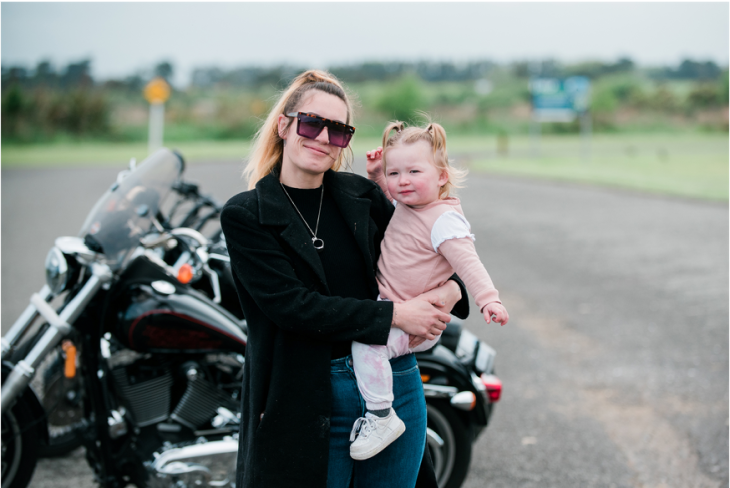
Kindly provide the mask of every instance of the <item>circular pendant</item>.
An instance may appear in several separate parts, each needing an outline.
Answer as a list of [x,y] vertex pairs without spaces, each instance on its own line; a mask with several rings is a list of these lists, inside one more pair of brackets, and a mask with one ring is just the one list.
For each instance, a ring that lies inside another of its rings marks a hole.
[[312,240],[314,248],[320,251],[324,248],[324,242],[321,238],[313,237]]

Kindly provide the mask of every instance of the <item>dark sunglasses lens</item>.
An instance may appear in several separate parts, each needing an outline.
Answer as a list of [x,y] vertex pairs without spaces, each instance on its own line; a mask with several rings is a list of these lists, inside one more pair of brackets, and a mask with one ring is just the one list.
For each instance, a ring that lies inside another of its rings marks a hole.
[[334,126],[329,126],[328,128],[329,140],[330,144],[343,148],[347,147],[348,144],[353,134],[346,130],[342,127]]
[[297,131],[298,135],[311,139],[317,138],[321,133],[325,125],[328,129],[329,144],[343,148],[347,147],[352,137],[352,133],[344,127],[340,125],[327,123],[317,118],[305,115],[300,115],[298,119],[298,126]]
[[301,136],[306,138],[315,139],[322,131],[324,126],[323,122],[319,120],[312,117],[302,115],[299,117],[297,133]]

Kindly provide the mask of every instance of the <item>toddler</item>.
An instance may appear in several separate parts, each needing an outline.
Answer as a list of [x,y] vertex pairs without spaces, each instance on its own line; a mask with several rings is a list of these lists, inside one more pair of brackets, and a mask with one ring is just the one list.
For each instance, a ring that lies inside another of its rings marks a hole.
[[[504,325],[509,317],[487,272],[477,255],[473,242],[474,238],[457,198],[448,195],[462,174],[448,164],[445,130],[438,124],[432,123],[425,128],[404,128],[403,122],[393,122],[386,127],[383,137],[383,147],[367,153],[368,170],[394,204],[396,208],[382,241],[377,276],[380,299],[396,302],[406,301],[443,284],[456,272],[474,298],[487,324],[494,315],[494,321]],[[392,377],[389,359],[414,352],[424,351],[434,346],[438,339],[425,341],[411,347],[411,337],[400,329],[392,327],[386,346],[367,345],[355,342],[352,346],[353,365],[359,388],[368,410],[365,416],[355,422],[351,435],[351,457],[357,460],[368,459],[384,449],[405,431],[405,425],[392,408]],[[382,173],[377,171],[382,159]]]

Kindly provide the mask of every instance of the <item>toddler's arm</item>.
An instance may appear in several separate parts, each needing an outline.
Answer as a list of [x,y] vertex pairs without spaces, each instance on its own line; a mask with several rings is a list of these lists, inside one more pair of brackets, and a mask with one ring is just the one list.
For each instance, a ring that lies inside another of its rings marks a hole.
[[445,257],[466,285],[468,291],[474,296],[477,305],[484,316],[486,322],[490,322],[492,314],[496,315],[495,322],[506,324],[509,318],[506,310],[501,304],[498,294],[487,271],[477,255],[473,241],[468,237],[444,240],[440,245],[437,251]]
[[366,171],[369,179],[379,185],[388,199],[392,202],[393,200],[388,190],[385,176],[383,172],[382,161],[382,147],[377,147],[379,148],[366,152]]

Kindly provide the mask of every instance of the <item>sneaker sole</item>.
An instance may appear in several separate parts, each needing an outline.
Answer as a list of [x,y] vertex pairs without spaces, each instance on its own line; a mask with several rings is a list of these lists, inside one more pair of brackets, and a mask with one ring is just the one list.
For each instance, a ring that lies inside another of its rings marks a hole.
[[355,460],[365,460],[375,456],[382,451],[404,433],[406,429],[405,424],[401,421],[399,428],[395,430],[386,438],[382,444],[375,448],[365,452],[357,453],[353,453],[351,450],[350,456]]

